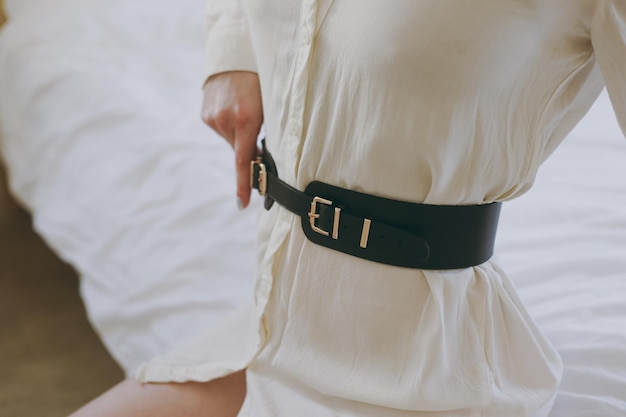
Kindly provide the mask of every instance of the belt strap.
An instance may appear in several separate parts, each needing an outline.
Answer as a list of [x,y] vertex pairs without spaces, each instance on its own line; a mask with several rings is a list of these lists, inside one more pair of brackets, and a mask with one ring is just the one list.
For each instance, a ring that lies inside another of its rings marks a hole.
[[251,164],[251,185],[266,197],[265,208],[269,210],[274,201],[301,218],[303,231],[310,241],[341,252],[376,262],[403,267],[434,270],[465,268],[481,264],[492,257],[501,203],[497,202],[481,205],[452,206],[448,205],[429,205],[389,199],[341,188],[317,181],[310,182],[303,193],[279,179],[274,161],[263,143],[263,155]]

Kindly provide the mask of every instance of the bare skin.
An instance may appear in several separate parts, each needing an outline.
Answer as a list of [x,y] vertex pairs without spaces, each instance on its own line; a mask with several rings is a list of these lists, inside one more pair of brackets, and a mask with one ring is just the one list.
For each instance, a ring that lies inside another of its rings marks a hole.
[[209,78],[204,88],[204,98],[202,108],[202,119],[233,147],[235,154],[235,163],[237,180],[236,184],[237,196],[240,200],[243,208],[248,206],[250,199],[250,186],[249,181],[250,163],[258,153],[256,142],[263,120],[263,114],[259,79],[256,73],[238,71],[232,71],[215,75]]
[[[109,390],[74,413],[70,417],[214,417],[236,417],[243,403],[246,394],[245,371],[240,371],[225,377],[204,383],[153,383],[143,384],[133,379],[127,379]],[[249,184],[250,162],[258,153],[256,142],[263,120],[260,86],[258,76],[249,72],[236,71],[218,74],[209,78],[204,88],[204,97],[202,107],[202,117],[206,124],[212,128],[234,148],[236,173],[236,194],[241,208],[248,207],[251,189]]]
[[193,383],[141,384],[138,380],[127,379],[103,394],[74,413],[69,417],[173,417],[236,417],[242,405],[245,395],[245,371],[241,371],[223,378],[204,383]]

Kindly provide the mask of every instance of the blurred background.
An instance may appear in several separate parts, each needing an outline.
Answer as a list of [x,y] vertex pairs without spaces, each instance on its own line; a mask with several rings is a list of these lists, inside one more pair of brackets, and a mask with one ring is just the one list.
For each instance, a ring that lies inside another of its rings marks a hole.
[[8,18],[0,30],[0,371],[0,417],[63,417],[135,371],[143,363],[203,330],[251,298],[254,272],[254,209],[240,214],[236,209],[231,150],[199,120],[204,57],[202,23],[204,0],[156,1],[146,0],[4,0],[2,8]]
[[[4,169],[0,167],[0,373],[0,417],[60,416],[67,415],[102,392],[123,379],[123,372],[107,351],[87,320],[83,304],[78,291],[79,283],[77,273],[58,257],[33,230],[31,216],[14,202],[7,189]],[[4,4],[0,1],[0,26],[6,22]]]
[[71,267],[59,259],[33,230],[30,217],[24,210],[16,210],[0,216],[0,329],[0,417],[64,416],[123,379],[123,373],[118,364],[113,360],[88,322],[78,289],[79,285],[77,274]]

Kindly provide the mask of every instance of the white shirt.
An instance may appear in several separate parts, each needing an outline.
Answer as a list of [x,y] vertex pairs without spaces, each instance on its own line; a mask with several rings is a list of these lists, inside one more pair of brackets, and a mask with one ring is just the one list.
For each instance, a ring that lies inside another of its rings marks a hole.
[[[500,0],[339,0],[210,0],[208,10],[207,75],[230,70],[258,71],[261,83],[268,146],[276,160],[280,178],[302,190],[313,180],[385,197],[431,204],[479,204],[516,198],[531,187],[538,168],[588,110],[606,83],[623,131],[626,126],[626,5],[623,0],[562,0],[540,1]],[[505,272],[492,260],[473,268],[445,271],[424,271],[377,264],[318,246],[304,238],[299,218],[276,205],[259,220],[260,265],[254,306],[184,347],[145,366],[138,376],[145,381],[207,380],[248,366],[248,397],[242,413],[254,416],[548,416],[562,372],[559,356],[528,315]]]

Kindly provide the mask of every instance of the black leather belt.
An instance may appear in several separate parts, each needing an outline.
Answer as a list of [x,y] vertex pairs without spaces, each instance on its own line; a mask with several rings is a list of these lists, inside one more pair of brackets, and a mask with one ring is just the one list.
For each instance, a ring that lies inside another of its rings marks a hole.
[[483,205],[452,206],[446,205],[429,205],[389,199],[353,191],[316,181],[310,182],[303,193],[279,179],[274,161],[263,143],[263,155],[252,163],[251,185],[266,197],[265,208],[269,210],[274,201],[301,218],[303,231],[308,239],[317,244],[348,254],[380,263],[404,267],[435,270],[465,268],[483,263],[492,256],[501,204],[497,202]]

